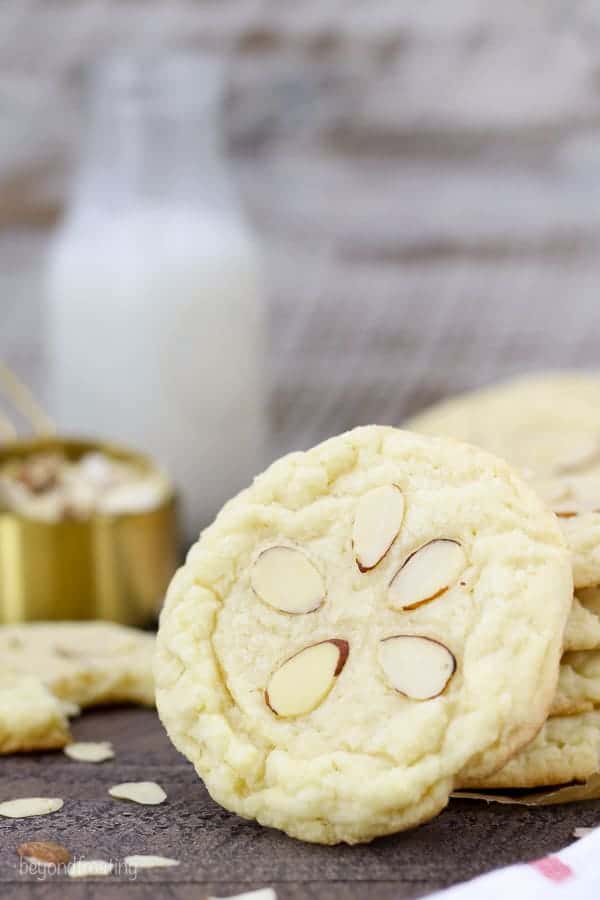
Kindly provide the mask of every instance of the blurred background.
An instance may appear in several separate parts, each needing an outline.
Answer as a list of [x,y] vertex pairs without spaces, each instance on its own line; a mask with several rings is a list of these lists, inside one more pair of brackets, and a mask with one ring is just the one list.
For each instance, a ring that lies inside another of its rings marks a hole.
[[[145,56],[143,84],[157,78],[153,61],[207,51],[222,64],[224,95],[210,121],[198,99],[220,95],[192,65],[177,72],[175,94],[186,99],[200,129],[185,131],[182,160],[192,160],[222,113],[226,178],[239,194],[251,246],[260,248],[266,310],[265,336],[253,320],[238,322],[236,359],[265,358],[266,461],[363,422],[394,423],[439,397],[514,373],[546,367],[595,367],[600,335],[600,7],[592,2],[527,3],[522,0],[384,3],[245,0],[142,2],[24,0],[0,6],[0,357],[54,409],[47,385],[54,354],[64,353],[63,367],[74,373],[90,353],[89,334],[77,363],[77,324],[60,345],[48,298],[48,258],[56,253],[57,227],[76,202],[78,159],[96,157],[105,101],[118,110],[118,91],[106,77],[95,94],[84,88],[91,67],[111,54]],[[70,283],[102,323],[103,298],[128,264],[120,240],[91,230],[97,252],[93,266]],[[228,408],[224,434],[238,444],[239,477],[219,486],[199,518],[240,485],[246,441],[243,411],[260,402],[242,392]],[[214,343],[200,313],[181,329],[167,356],[177,370],[177,345],[198,330],[199,338],[180,364],[183,394],[191,365]],[[193,447],[183,421],[175,426],[166,412],[160,419],[160,432],[174,431],[188,457],[209,439],[199,418]],[[211,371],[193,381],[200,413],[208,395],[219,398],[218,357]],[[153,278],[147,306],[170,304],[177,319],[177,286]],[[110,378],[112,347],[100,338],[95,345]],[[138,290],[132,328],[144,320],[143,297]],[[112,437],[134,442],[116,415]],[[151,131],[144,136],[144,160],[156,145]],[[177,407],[177,380],[165,409]],[[220,290],[205,290],[208,310]],[[203,464],[207,482],[213,479],[209,455]],[[121,402],[113,379],[111,393],[116,410]],[[158,437],[139,449],[157,452]],[[95,132],[86,124],[95,109]],[[131,372],[142,369],[132,354]]]

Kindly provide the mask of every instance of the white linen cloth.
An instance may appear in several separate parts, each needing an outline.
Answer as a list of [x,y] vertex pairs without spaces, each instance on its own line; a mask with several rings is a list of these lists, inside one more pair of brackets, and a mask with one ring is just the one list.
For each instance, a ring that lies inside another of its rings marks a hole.
[[427,900],[498,900],[560,900],[567,897],[579,900],[600,900],[600,826],[589,834],[560,851],[538,860],[497,870],[442,891],[429,895]]

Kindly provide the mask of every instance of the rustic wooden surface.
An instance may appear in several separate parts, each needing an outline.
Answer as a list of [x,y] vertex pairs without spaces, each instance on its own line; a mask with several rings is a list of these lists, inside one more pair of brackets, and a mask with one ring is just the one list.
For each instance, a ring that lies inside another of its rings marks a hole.
[[[599,824],[600,801],[534,809],[454,800],[442,815],[417,830],[357,847],[319,847],[291,840],[284,835],[229,814],[212,802],[189,764],[172,748],[152,711],[125,709],[90,712],[74,724],[77,738],[113,740],[117,758],[98,765],[77,763],[58,753],[14,757],[0,762],[2,798],[57,795],[65,800],[63,810],[50,816],[20,820],[0,819],[0,894],[4,900],[59,900],[111,900],[118,897],[199,900],[212,895],[224,897],[263,886],[274,886],[279,900],[397,900],[420,897],[432,891],[500,866],[546,855],[573,841],[573,828]],[[182,861],[177,869],[139,872],[134,882],[126,873],[77,883],[59,874],[38,883],[35,876],[20,873],[16,846],[27,840],[54,840],[67,846],[75,857],[111,859],[116,864],[128,854],[155,853]],[[165,788],[169,799],[161,806],[145,807],[108,797],[109,786],[131,780],[155,780]]]

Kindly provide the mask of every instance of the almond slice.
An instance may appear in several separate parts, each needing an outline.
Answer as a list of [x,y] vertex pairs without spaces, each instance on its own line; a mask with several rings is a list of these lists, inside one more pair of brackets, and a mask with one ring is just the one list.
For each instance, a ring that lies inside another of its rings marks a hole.
[[253,590],[265,603],[281,612],[298,615],[314,611],[322,605],[326,594],[325,586],[322,576],[303,551],[282,545],[271,547],[261,552],[254,563],[251,574],[251,582]]
[[383,639],[380,643],[380,662],[390,685],[396,690],[411,699],[420,700],[432,699],[442,693],[456,669],[456,659],[449,649],[439,641],[421,635],[398,635]]
[[[562,480],[563,489],[560,496],[550,500],[549,504],[557,516],[563,518],[569,518],[579,515],[593,513],[600,511],[600,478],[596,475],[573,475]],[[542,493],[542,497],[548,502],[547,494]],[[539,484],[536,483],[535,487],[539,494]]]
[[320,705],[329,693],[337,677],[345,665],[349,651],[348,641],[331,639],[304,648],[286,661],[272,675],[265,693],[265,700],[270,709],[279,717],[291,717],[306,714]]
[[124,858],[124,862],[127,867],[137,869],[174,867],[181,864],[178,860],[155,855],[132,855]]
[[[277,900],[276,892],[271,888],[262,888],[260,889],[235,895],[229,897],[228,900]],[[211,896],[207,900],[218,900],[220,899]]]
[[110,788],[108,792],[114,798],[130,800],[143,805],[157,805],[163,802],[167,796],[164,790],[156,782],[132,782],[128,783],[121,783]]
[[58,798],[49,798],[33,797],[31,798],[23,798],[0,803],[0,816],[12,818],[19,818],[49,814],[57,811],[61,809],[63,805],[63,800]]
[[356,563],[361,573],[371,570],[384,558],[399,533],[403,521],[405,505],[403,493],[397,485],[393,484],[372,489],[362,496],[358,502],[355,514],[353,529],[353,545]]
[[431,541],[413,552],[405,561],[390,583],[388,591],[388,596],[391,606],[398,610],[412,610],[439,597],[449,589],[457,580],[466,567],[467,561],[462,547],[458,541],[452,539],[440,538]]
[[70,878],[98,877],[110,875],[114,867],[112,862],[97,859],[99,860],[81,860],[71,863],[68,870],[68,874]]
[[19,845],[17,848],[18,855],[33,864],[42,865],[51,865],[68,864],[71,857],[69,850],[63,846],[54,842],[48,841],[30,841]]
[[111,742],[106,741],[101,742],[74,742],[66,746],[63,751],[68,757],[74,760],[83,762],[98,763],[114,758],[114,753]]
[[573,503],[564,503],[566,504],[556,505],[553,510],[557,517],[566,519],[573,518],[583,512],[583,510],[577,509]]

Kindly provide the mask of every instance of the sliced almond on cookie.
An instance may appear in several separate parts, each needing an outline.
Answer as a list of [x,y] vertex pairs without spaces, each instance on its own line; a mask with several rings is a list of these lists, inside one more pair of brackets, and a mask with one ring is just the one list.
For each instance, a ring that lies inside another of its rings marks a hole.
[[456,659],[449,649],[440,642],[424,636],[414,635],[398,635],[383,639],[380,643],[380,661],[389,684],[396,690],[411,699],[420,700],[432,699],[442,693],[456,669]]
[[374,568],[386,555],[400,531],[403,522],[405,505],[403,493],[397,485],[393,484],[372,489],[362,496],[358,502],[355,514],[353,530],[353,546],[357,565],[362,573]]
[[467,563],[465,554],[460,543],[454,539],[440,538],[431,541],[412,553],[393,577],[388,590],[388,598],[392,607],[398,610],[412,610],[439,597],[449,589],[457,580],[466,567]]
[[261,552],[253,564],[251,575],[251,583],[254,591],[261,600],[279,611],[291,614],[305,614],[316,610],[322,605],[326,594],[325,584],[321,575],[305,553],[297,549],[282,545],[271,547]]
[[321,704],[330,691],[337,677],[345,665],[350,650],[346,640],[330,639],[304,648],[286,661],[274,672],[265,691],[265,700],[270,709],[279,717],[291,717],[306,714]]

